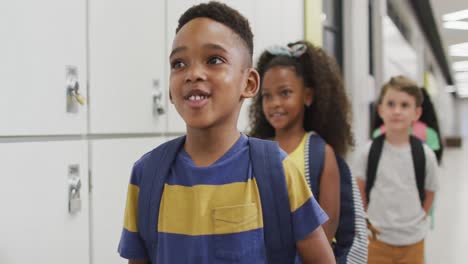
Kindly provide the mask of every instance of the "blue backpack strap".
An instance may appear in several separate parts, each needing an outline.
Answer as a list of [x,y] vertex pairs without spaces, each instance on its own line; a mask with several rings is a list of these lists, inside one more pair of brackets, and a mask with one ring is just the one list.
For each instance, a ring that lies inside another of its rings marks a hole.
[[315,133],[311,132],[310,131],[308,139],[308,144],[306,144],[305,155],[306,155],[305,160],[306,161],[305,168],[305,176],[307,181],[316,200],[319,201],[320,184],[320,180],[323,169],[325,157],[325,147],[326,143],[322,137]]
[[276,142],[257,139],[249,137],[250,150],[250,154],[252,162],[253,173],[258,185],[262,208],[262,212],[264,221],[264,231],[267,259],[269,264],[273,264],[294,263],[296,252],[292,223],[292,219],[286,182],[283,165],[281,158],[280,150]]
[[413,136],[410,136],[410,142],[413,162],[415,173],[417,186],[421,203],[423,204],[425,199],[425,178],[426,172],[425,167],[426,163],[424,150],[422,141],[417,138]]
[[346,259],[355,238],[355,225],[356,221],[355,202],[353,191],[352,176],[348,165],[341,157],[336,154],[336,159],[340,176],[340,215],[338,227],[335,235],[336,241],[334,245],[334,253],[338,261],[337,263],[346,263]]
[[163,189],[171,167],[179,151],[182,147],[185,141],[185,136],[166,142],[149,153],[149,158],[143,165],[143,170],[140,187],[138,203],[138,228],[141,236],[145,240],[149,256],[154,264],[156,260],[156,250],[158,238],[158,231],[157,229],[160,205]]
[[[338,264],[359,263],[367,263],[367,227],[365,221],[365,217],[359,192],[357,185],[353,186],[353,179],[348,164],[337,154],[334,155],[337,163],[340,181],[340,215],[338,227],[335,236],[336,241],[333,245],[333,250]],[[325,159],[325,150],[326,144],[325,140],[315,133],[311,133],[306,144],[306,175],[309,174],[309,180],[312,192],[318,201],[320,187],[320,180],[324,165]]]

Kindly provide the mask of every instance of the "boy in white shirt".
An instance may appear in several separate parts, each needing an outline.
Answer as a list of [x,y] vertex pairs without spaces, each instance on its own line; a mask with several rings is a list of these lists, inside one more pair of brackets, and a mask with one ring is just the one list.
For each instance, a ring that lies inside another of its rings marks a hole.
[[[381,264],[390,263],[424,263],[424,239],[429,227],[427,216],[433,203],[435,192],[438,188],[438,184],[436,172],[437,164],[435,155],[431,149],[410,136],[410,130],[413,123],[417,121],[421,114],[422,94],[416,83],[403,76],[396,76],[384,85],[379,98],[378,113],[383,120],[387,129],[382,138],[374,140],[372,144],[370,143],[361,151],[354,166],[354,170],[362,196],[365,209],[368,215],[369,225],[372,235],[369,239],[369,263],[377,263]],[[376,141],[381,141],[379,152],[372,151]],[[421,156],[418,160],[414,153],[419,145]]]

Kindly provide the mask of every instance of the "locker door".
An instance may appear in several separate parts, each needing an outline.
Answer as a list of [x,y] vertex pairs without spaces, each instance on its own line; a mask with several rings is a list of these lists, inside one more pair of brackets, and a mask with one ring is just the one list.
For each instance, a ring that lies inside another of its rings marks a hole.
[[117,247],[122,229],[123,225],[124,213],[127,189],[130,177],[131,170],[133,163],[143,155],[163,142],[163,138],[136,138],[134,139],[119,139],[97,140],[92,141],[92,159],[91,163],[93,179],[93,186],[91,199],[92,203],[92,218],[91,222],[92,228],[93,254],[93,263],[128,263],[117,254]]
[[94,0],[89,2],[89,7],[90,95],[90,133],[145,133],[165,131],[167,108],[166,104],[167,86],[164,66],[169,63],[165,51],[165,34],[166,30],[164,1],[139,0],[135,1],[113,0]]
[[75,98],[70,97],[69,109],[67,113],[67,89],[71,87],[70,94],[76,86],[80,94],[86,98],[86,61],[85,0],[72,0],[68,1],[52,0],[37,1],[33,0],[19,0],[15,1],[3,1],[0,5],[0,33],[2,37],[0,44],[0,108],[0,136],[22,135],[81,134],[86,131],[86,105],[80,106]]
[[[166,35],[167,35],[166,64],[164,65],[167,70],[167,82],[169,79],[170,70],[169,59],[169,55],[172,49],[172,43],[175,36],[175,31],[178,25],[178,19],[186,10],[192,6],[200,3],[200,0],[181,0],[175,1],[167,0],[167,30]],[[173,104],[168,100],[168,132],[177,133],[183,133],[187,130],[184,122],[182,118],[181,118]],[[169,90],[169,84],[166,89]]]
[[[1,161],[0,172],[2,179],[0,198],[2,206],[2,216],[0,222],[0,263],[17,264],[29,263],[74,264],[80,264],[89,263],[88,198],[88,181],[87,144],[83,141],[71,141],[67,142],[6,143],[0,143],[0,157]],[[70,214],[68,201],[70,188],[78,179],[82,182],[78,192],[81,199],[81,210]]]

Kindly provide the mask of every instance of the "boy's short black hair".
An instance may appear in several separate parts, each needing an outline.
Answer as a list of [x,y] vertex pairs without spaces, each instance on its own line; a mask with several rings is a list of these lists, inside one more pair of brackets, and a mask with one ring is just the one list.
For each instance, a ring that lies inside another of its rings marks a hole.
[[236,33],[245,43],[248,49],[250,57],[250,64],[252,63],[253,51],[253,34],[250,27],[248,20],[241,14],[236,10],[222,3],[214,1],[210,1],[209,3],[204,3],[197,5],[193,6],[184,12],[179,19],[177,28],[176,33],[186,24],[192,20],[196,18],[200,18],[202,17],[209,18],[222,24],[228,27]]

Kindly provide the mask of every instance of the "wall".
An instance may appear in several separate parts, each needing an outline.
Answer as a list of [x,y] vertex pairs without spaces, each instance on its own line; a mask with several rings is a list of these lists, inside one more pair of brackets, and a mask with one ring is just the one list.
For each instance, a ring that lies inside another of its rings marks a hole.
[[344,47],[344,78],[347,91],[352,104],[353,118],[353,126],[356,142],[358,147],[365,143],[368,139],[369,123],[369,105],[374,97],[374,90],[373,79],[369,74],[369,35],[367,30],[363,30],[363,25],[368,25],[369,14],[368,13],[368,1],[364,0],[357,0],[355,1],[343,1],[344,20],[343,18],[344,31],[343,45]]

